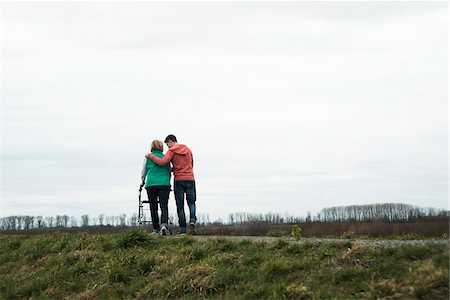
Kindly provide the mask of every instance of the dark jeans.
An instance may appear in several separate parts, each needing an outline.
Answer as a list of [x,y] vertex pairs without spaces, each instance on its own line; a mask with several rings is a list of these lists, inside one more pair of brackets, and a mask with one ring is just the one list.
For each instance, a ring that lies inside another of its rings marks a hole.
[[168,202],[170,190],[170,186],[151,186],[146,188],[149,201],[150,205],[150,209],[153,228],[155,231],[159,231],[160,227],[158,213],[158,203],[159,201],[161,212],[161,225],[168,227]]
[[176,203],[180,229],[180,233],[186,233],[186,220],[184,208],[184,196],[186,193],[186,198],[189,209],[190,215],[190,221],[195,223],[197,219],[196,214],[196,194],[195,181],[183,180],[174,181],[174,191]]

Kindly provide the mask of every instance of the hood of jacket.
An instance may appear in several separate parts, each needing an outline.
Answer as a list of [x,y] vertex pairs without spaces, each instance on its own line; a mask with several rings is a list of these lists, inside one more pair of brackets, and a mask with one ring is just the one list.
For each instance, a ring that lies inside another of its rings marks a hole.
[[189,150],[189,149],[186,145],[180,144],[176,144],[170,148],[169,151],[173,151],[176,154],[180,155],[184,155],[188,154]]

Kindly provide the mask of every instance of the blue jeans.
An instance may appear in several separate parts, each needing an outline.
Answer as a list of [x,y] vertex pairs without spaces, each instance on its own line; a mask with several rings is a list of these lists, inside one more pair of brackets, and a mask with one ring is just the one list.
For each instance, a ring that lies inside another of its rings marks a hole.
[[195,223],[197,219],[196,214],[196,194],[195,181],[183,180],[174,181],[174,191],[177,209],[178,218],[179,222],[180,229],[180,233],[186,233],[186,220],[184,208],[184,196],[186,193],[186,198],[189,209],[190,217],[190,222]]

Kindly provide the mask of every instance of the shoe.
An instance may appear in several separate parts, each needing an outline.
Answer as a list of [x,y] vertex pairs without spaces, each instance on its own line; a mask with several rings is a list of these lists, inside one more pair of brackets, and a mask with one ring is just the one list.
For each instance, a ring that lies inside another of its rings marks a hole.
[[179,233],[180,236],[186,236],[186,233],[182,232],[184,233]]
[[160,234],[163,236],[166,236],[167,234],[167,227],[166,226],[162,226]]
[[180,235],[186,235],[187,229],[186,231],[186,227],[180,227],[179,234]]
[[197,231],[196,233],[195,222],[191,221],[189,225],[189,234],[192,235],[196,235]]

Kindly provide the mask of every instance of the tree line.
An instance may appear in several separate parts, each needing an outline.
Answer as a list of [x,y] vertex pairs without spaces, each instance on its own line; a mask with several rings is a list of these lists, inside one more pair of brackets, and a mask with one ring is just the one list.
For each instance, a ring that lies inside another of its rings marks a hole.
[[[325,208],[320,211],[314,216],[309,211],[305,217],[298,217],[287,214],[271,213],[260,214],[239,212],[230,214],[227,221],[217,220],[211,222],[209,214],[204,214],[200,215],[197,222],[200,226],[217,225],[235,225],[257,223],[280,224],[290,224],[314,222],[351,222],[355,221],[360,222],[410,222],[443,219],[449,219],[450,213],[449,211],[432,208],[422,208],[406,204],[392,203],[385,203],[383,204],[357,205]],[[94,217],[84,213],[79,219],[73,216],[63,215],[49,216],[45,217],[41,216],[37,216],[19,215],[0,218],[0,230],[28,230],[36,228],[71,228],[95,226],[130,227],[137,226],[137,214],[133,214],[129,217],[125,214],[115,216],[100,214]],[[170,216],[171,223],[175,223],[173,215]]]
[[[0,218],[0,230],[28,230],[38,228],[68,228],[91,227],[101,226],[120,227],[133,227],[138,226],[138,217],[136,213],[129,216],[125,214],[121,214],[117,216],[112,215],[100,214],[96,216],[91,216],[87,214],[84,214],[77,218],[73,216],[64,215],[48,216],[45,217],[41,216],[16,215]],[[209,215],[201,214],[198,221],[201,225],[211,224]],[[173,224],[175,223],[173,215],[170,215],[169,222]],[[146,215],[146,220],[150,220],[150,216]]]
[[444,219],[449,217],[449,211],[442,210],[428,207],[418,207],[406,204],[396,203],[385,203],[381,204],[358,205],[324,208],[316,215],[316,220],[324,222],[334,222],[351,221],[368,222],[372,221],[395,222],[406,222],[423,221],[433,219]]
[[48,216],[45,217],[41,216],[17,215],[0,218],[0,230],[27,230],[37,228],[53,228],[57,227],[66,228],[72,227],[105,226],[111,226],[115,227],[119,226],[123,227],[136,225],[137,217],[136,213],[127,219],[126,214],[122,214],[118,216],[112,216],[101,214],[96,217],[90,217],[87,213],[77,218],[73,216],[64,215]]
[[381,204],[357,205],[325,208],[320,211],[313,217],[309,211],[306,217],[298,217],[285,214],[284,216],[277,213],[256,214],[244,213],[234,213],[229,215],[228,224],[242,224],[256,222],[266,222],[274,224],[289,224],[313,222],[350,222],[348,221],[369,222],[379,221],[388,222],[409,222],[430,220],[443,219],[449,218],[450,212],[433,208],[428,208],[418,207],[406,204],[396,203],[385,203]]

